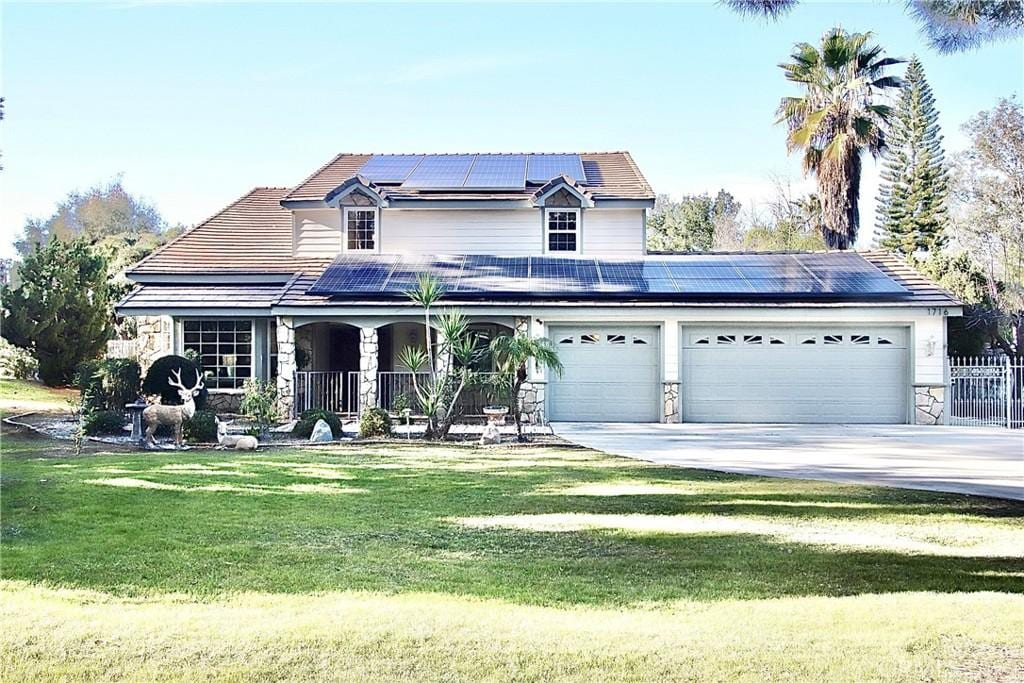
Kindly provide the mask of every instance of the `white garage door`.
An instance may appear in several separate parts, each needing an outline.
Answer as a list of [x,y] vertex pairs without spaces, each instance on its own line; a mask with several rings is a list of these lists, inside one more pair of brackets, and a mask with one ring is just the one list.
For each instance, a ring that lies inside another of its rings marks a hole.
[[907,421],[908,371],[907,329],[898,327],[750,327],[684,327],[682,334],[682,411],[683,421],[704,422],[859,423],[903,423]]
[[585,326],[550,326],[549,335],[558,352],[565,371],[560,378],[549,372],[548,396],[549,416],[552,420],[571,421],[659,422],[659,400],[661,384],[659,357],[659,336],[657,327],[616,327],[597,324]]

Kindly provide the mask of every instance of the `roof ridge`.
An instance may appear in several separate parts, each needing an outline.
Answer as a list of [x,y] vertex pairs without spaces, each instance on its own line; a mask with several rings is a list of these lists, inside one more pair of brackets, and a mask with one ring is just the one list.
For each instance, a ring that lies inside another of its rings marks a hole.
[[190,235],[204,225],[208,223],[232,209],[245,200],[251,197],[261,190],[270,189],[288,189],[286,188],[272,188],[264,186],[256,186],[220,210],[209,216],[205,219],[196,223],[171,240],[162,245],[134,264],[124,272],[129,273],[145,263],[151,260],[186,237]]

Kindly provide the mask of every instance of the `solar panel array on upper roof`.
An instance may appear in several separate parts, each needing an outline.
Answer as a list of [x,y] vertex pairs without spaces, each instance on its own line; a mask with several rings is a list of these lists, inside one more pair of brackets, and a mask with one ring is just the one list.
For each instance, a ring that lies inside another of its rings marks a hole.
[[543,154],[539,155],[530,155],[527,174],[527,181],[533,183],[544,183],[560,175],[566,175],[581,183],[586,183],[586,177],[580,156],[576,154]]
[[439,189],[471,188],[476,189],[524,189],[527,183],[542,184],[560,175],[566,175],[581,183],[586,183],[586,177],[579,154],[446,154],[422,155],[373,155],[357,172],[372,182],[393,184],[397,183],[406,188]]
[[405,187],[432,188],[451,188],[462,187],[472,166],[476,156],[472,155],[448,154],[444,155],[431,155],[425,156],[405,180],[401,186]]
[[687,300],[729,299],[738,300],[831,300],[855,298],[901,298],[911,293],[855,253],[687,256],[624,260],[605,259],[463,255],[407,259],[397,256],[340,255],[308,291],[314,295],[371,295],[390,298],[401,297],[414,286],[419,275],[427,272],[440,280],[449,295],[466,298],[560,298]]
[[527,162],[527,155],[478,155],[462,187],[503,189],[507,188],[522,189],[525,185]]
[[373,182],[403,182],[424,157],[421,155],[374,155],[359,169],[358,173]]

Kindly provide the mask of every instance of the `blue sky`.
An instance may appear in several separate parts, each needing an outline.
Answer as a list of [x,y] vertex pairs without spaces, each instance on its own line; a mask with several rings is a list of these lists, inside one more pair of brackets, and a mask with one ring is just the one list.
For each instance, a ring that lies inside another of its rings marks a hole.
[[[792,92],[777,66],[796,41],[816,41],[829,26],[873,31],[892,56],[920,55],[935,92],[949,151],[964,147],[959,125],[971,115],[1024,88],[1024,49],[1018,40],[951,57],[931,53],[898,3],[805,3],[778,24],[741,18],[713,3],[516,5],[332,4],[212,4],[127,1],[54,5],[4,3],[2,10],[2,93],[6,98],[6,118],[0,125],[3,255],[28,216],[47,216],[66,193],[122,175],[126,188],[153,201],[169,221],[191,224],[210,215],[255,185],[293,185],[339,151],[630,151],[657,191],[677,195],[727,188],[750,207],[769,197],[773,174],[800,182],[799,159],[786,156],[783,128],[772,123],[779,97]],[[870,235],[878,170],[869,161],[864,185],[862,235]]]

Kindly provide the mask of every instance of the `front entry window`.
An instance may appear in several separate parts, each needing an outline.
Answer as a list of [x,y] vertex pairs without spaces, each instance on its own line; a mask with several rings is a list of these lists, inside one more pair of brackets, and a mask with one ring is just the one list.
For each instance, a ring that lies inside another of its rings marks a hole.
[[241,388],[245,380],[253,376],[253,339],[252,320],[194,320],[183,322],[183,351],[192,351],[198,356],[200,364],[207,375],[205,382],[208,388],[232,389]]

